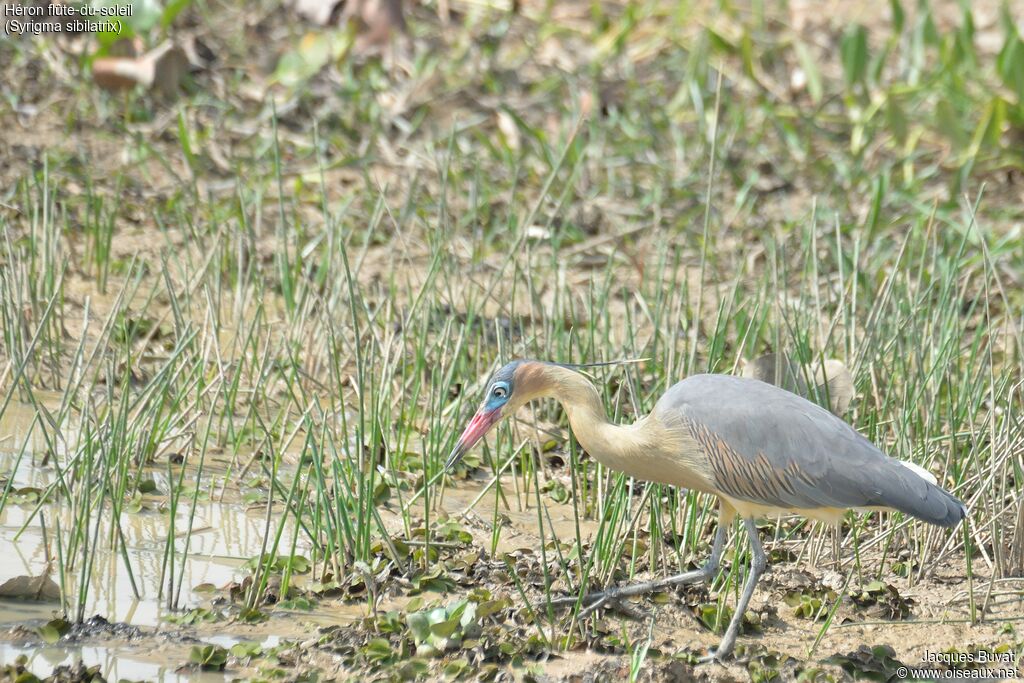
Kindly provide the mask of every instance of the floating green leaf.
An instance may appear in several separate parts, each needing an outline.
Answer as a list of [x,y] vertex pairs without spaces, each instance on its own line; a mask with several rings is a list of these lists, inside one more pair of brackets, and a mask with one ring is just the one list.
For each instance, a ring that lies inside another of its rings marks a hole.
[[37,629],[37,631],[44,641],[50,644],[56,643],[70,628],[70,624],[65,620],[61,618],[57,618],[50,621]]
[[227,661],[228,653],[226,649],[217,645],[194,646],[190,653],[190,662],[204,670],[223,670]]

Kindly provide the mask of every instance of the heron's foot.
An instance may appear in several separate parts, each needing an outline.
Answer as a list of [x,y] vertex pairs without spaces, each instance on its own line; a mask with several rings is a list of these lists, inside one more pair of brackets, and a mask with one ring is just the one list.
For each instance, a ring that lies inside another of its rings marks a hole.
[[[610,602],[618,602],[623,596],[620,588],[613,587],[600,591],[596,591],[585,595],[581,598],[574,596],[568,596],[552,599],[549,604],[555,608],[564,608],[573,606],[579,603],[584,609],[583,611],[588,613],[600,608]],[[542,603],[541,607],[545,606],[549,603]]]
[[[580,598],[569,596],[557,598],[550,601],[550,606],[557,609],[573,607],[579,602],[581,609],[578,616],[581,620],[601,609],[609,609],[614,610],[630,618],[641,620],[648,618],[650,615],[626,602],[624,598],[634,595],[629,590],[617,587],[613,587],[608,589],[587,594]],[[542,603],[536,607],[543,610],[549,603]]]
[[602,597],[587,604],[579,613],[579,617],[581,620],[594,613],[603,607],[610,607],[615,608],[621,605],[619,598],[607,594]]
[[604,598],[592,603],[580,611],[579,615],[579,619],[583,619],[600,609],[606,609],[613,610],[629,618],[640,621],[649,619],[651,615],[647,612],[632,605],[624,600],[622,596],[605,596]]
[[697,661],[700,664],[715,663],[723,663],[733,658],[736,639],[736,634],[733,632],[731,624],[722,640],[717,647],[709,648],[708,653]]
[[588,594],[580,598],[568,596],[551,600],[550,605],[555,608],[563,608],[576,605],[578,601],[581,606],[588,609],[600,602],[594,609],[598,609],[605,603],[609,601],[618,601],[622,598],[635,596],[659,591],[684,584],[701,582],[709,580],[713,577],[717,564],[708,563],[705,567],[666,578],[619,587],[614,587]]
[[585,617],[604,607],[612,608],[631,618],[644,619],[650,615],[623,602],[623,598],[636,596],[673,588],[679,585],[706,581],[713,577],[717,566],[717,560],[710,562],[700,569],[657,580],[610,588],[587,594],[581,597],[565,596],[537,606],[542,609],[548,605],[556,609],[568,608],[578,604],[582,607],[579,617]]

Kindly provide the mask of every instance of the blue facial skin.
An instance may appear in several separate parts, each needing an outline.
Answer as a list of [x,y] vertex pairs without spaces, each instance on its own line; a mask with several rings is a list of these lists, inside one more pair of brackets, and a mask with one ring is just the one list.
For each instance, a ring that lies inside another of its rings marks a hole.
[[450,471],[469,449],[473,447],[502,416],[502,410],[508,402],[513,389],[514,373],[521,361],[513,361],[497,371],[489,383],[483,403],[465,430],[446,461],[445,469]]
[[484,408],[489,412],[499,409],[504,406],[507,402],[511,393],[511,388],[508,382],[501,380],[492,383],[485,401]]

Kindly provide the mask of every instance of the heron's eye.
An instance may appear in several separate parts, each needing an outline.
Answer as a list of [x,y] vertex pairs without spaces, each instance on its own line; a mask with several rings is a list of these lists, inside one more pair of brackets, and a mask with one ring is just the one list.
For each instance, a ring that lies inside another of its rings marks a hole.
[[507,397],[508,392],[506,388],[502,386],[496,386],[492,391],[492,396],[499,399]]

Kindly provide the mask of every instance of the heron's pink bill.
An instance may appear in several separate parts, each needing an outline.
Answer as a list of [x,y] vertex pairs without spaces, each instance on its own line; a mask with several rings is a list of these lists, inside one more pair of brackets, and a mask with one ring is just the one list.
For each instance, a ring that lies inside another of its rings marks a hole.
[[480,440],[501,417],[500,407],[492,410],[481,409],[474,416],[462,434],[446,462],[445,469],[450,469]]

